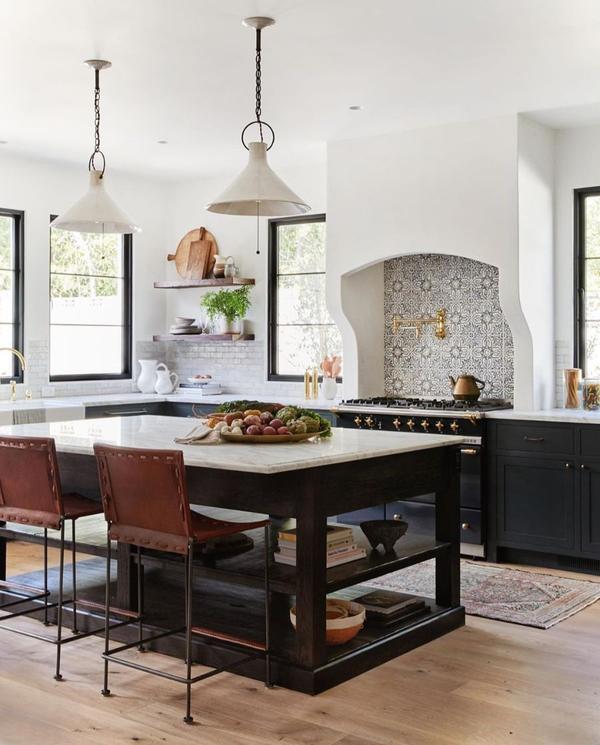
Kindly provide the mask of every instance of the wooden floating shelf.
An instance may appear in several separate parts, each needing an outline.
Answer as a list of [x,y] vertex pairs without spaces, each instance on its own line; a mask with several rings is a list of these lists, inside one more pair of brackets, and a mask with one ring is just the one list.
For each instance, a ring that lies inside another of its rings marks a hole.
[[226,287],[231,286],[254,285],[256,280],[252,278],[228,277],[226,278],[187,279],[160,281],[154,281],[154,288],[165,289],[199,288],[210,287]]
[[213,342],[236,341],[243,341],[254,340],[254,334],[205,334],[175,334],[153,335],[153,341],[177,341],[201,343]]

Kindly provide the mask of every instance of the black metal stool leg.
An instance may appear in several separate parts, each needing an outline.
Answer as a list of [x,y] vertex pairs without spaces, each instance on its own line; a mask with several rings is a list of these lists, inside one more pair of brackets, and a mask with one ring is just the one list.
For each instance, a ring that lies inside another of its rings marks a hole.
[[[110,590],[111,568],[111,541],[109,533],[109,526],[107,526],[107,547],[105,589],[105,628],[104,632],[105,642],[105,653],[109,652],[109,630],[110,608]],[[110,696],[110,690],[108,687],[108,659],[104,657],[104,682],[101,694],[105,696]]]
[[76,577],[76,539],[75,518],[72,521],[72,597],[73,619],[73,626],[72,631],[74,634],[78,633],[77,622],[77,600]]
[[186,566],[185,599],[186,621],[186,676],[187,680],[186,687],[186,714],[184,718],[184,722],[190,724],[194,721],[191,715],[191,685],[192,653],[192,581],[193,559],[193,544],[190,540],[188,547]]
[[139,638],[138,650],[142,652],[145,651],[142,641],[143,639],[143,622],[142,618],[143,610],[143,594],[144,590],[143,575],[143,569],[141,557],[141,548],[139,545],[137,548],[137,601],[139,621],[138,628],[138,640]]
[[270,569],[269,565],[270,559],[270,525],[266,525],[264,529],[265,557],[264,579],[265,605],[264,609],[265,615],[265,686],[272,689],[273,685],[271,679],[270,641],[271,608],[270,587]]
[[57,606],[57,636],[56,645],[57,649],[56,658],[56,672],[54,678],[58,681],[62,680],[62,676],[60,672],[61,653],[62,627],[63,596],[64,582],[64,559],[65,537],[65,522],[61,519],[60,559],[59,575],[58,605]]
[[45,595],[44,600],[44,625],[49,627],[50,623],[48,617],[48,533],[47,528],[44,528],[44,591]]

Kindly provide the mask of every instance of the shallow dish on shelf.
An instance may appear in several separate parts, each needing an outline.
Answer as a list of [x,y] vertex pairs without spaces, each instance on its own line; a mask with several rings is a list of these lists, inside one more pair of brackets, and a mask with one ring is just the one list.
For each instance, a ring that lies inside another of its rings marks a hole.
[[[351,601],[340,599],[327,599],[326,604],[326,643],[331,646],[345,644],[357,635],[365,623],[365,608],[361,604]],[[290,620],[295,630],[296,628],[296,608],[295,606],[290,609]],[[346,614],[342,615],[339,610],[344,609]],[[335,609],[333,613],[327,612],[331,609]]]
[[318,437],[322,435],[325,431],[314,433],[309,433],[282,435],[242,435],[220,432],[221,438],[229,442],[246,443],[266,443],[271,444],[275,443],[298,442]]

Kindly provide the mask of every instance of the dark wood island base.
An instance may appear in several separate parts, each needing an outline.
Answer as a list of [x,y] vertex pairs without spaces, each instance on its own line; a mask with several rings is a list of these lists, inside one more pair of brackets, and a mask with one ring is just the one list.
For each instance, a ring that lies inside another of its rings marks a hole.
[[[465,613],[460,601],[458,457],[455,438],[447,443],[423,449],[421,438],[417,449],[345,462],[266,473],[186,466],[190,501],[196,505],[266,514],[282,519],[295,518],[297,530],[297,568],[272,562],[271,583],[273,594],[273,677],[275,684],[314,695],[464,625]],[[364,627],[352,641],[339,647],[325,645],[325,607],[326,595],[432,558],[435,562],[436,597],[427,599],[431,612],[387,628]],[[436,493],[436,538],[407,534],[396,545],[395,554],[373,553],[353,562],[326,569],[326,527],[328,518],[341,513],[429,493]],[[198,596],[196,604],[203,626],[227,633],[242,629],[261,635],[262,573],[260,545],[255,550],[211,567],[198,565],[194,575]],[[63,488],[98,498],[95,461],[90,455],[62,452],[58,449]],[[117,603],[122,607],[135,607],[135,555],[121,545],[114,552],[118,558]],[[160,557],[147,551],[142,559],[149,573],[155,565],[165,565],[161,588],[151,605],[170,604],[175,610],[177,603],[166,598],[170,588],[176,601],[178,576],[183,579],[181,566],[166,566]],[[200,664],[213,665],[235,660],[239,653],[221,642],[195,638],[193,659]],[[181,656],[184,642],[176,637],[157,641],[155,650]],[[265,670],[262,661],[251,661],[235,671],[261,680]],[[289,609],[294,602],[297,608],[297,633],[290,624]],[[224,603],[236,591],[240,603]],[[122,640],[134,631],[121,630]],[[148,581],[148,596],[152,595],[152,581]]]

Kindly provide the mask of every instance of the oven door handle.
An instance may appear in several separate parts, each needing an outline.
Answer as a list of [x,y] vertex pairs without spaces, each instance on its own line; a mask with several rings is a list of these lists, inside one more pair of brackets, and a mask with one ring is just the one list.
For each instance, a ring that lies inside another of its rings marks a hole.
[[479,449],[473,448],[460,448],[460,453],[463,455],[476,456],[480,454],[480,453]]

